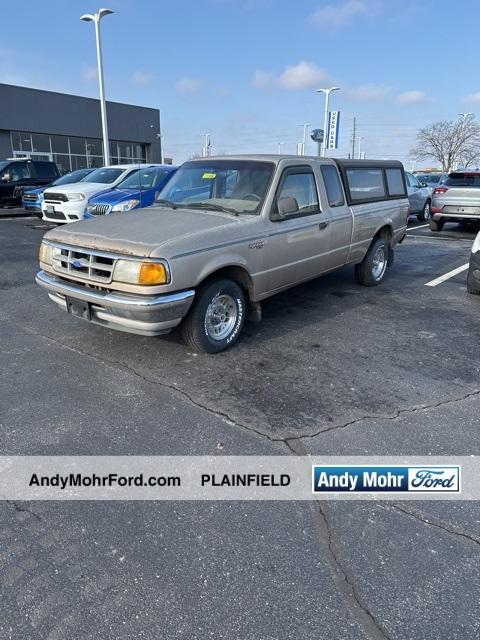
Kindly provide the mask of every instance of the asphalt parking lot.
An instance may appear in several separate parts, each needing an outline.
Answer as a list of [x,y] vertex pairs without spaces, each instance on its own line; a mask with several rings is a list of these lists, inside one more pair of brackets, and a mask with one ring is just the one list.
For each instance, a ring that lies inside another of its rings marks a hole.
[[[467,295],[465,271],[432,287],[426,284],[467,263],[474,234],[449,224],[440,235],[412,222],[406,241],[396,251],[395,262],[382,286],[368,289],[355,284],[350,267],[284,293],[264,303],[261,324],[248,324],[236,348],[212,357],[190,353],[176,336],[146,338],[104,330],[62,313],[34,283],[37,249],[46,226],[34,218],[0,219],[0,315],[2,336],[0,394],[1,454],[46,455],[290,455],[307,453],[333,455],[479,455],[479,362],[476,352],[480,298]],[[472,639],[480,636],[480,509],[475,502],[258,503],[66,502],[0,503],[0,589],[2,596],[0,638],[64,640],[146,638],[255,640],[364,639]]]

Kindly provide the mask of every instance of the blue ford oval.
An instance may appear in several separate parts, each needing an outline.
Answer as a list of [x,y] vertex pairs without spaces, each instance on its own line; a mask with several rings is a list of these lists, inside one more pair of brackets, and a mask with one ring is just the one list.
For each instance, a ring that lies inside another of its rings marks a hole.
[[104,192],[91,198],[86,206],[84,218],[90,218],[100,215],[105,215],[115,212],[127,212],[135,209],[147,207],[153,204],[159,192],[174,174],[178,167],[170,165],[157,165],[149,167],[144,167],[131,174],[113,189]]

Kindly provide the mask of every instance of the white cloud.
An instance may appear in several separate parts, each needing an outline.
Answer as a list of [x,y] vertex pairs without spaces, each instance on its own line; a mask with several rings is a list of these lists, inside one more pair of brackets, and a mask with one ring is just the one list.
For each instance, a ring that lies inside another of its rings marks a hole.
[[390,89],[382,85],[366,84],[354,89],[349,90],[347,93],[352,100],[369,102],[370,101],[376,102],[385,100],[389,97]]
[[324,69],[319,67],[312,62],[302,61],[295,65],[290,65],[286,66],[283,72],[278,75],[260,70],[255,71],[252,81],[252,85],[256,88],[262,88],[270,86],[276,86],[288,90],[299,90],[318,87],[319,84],[330,80],[328,72]]
[[294,90],[312,88],[329,79],[328,73],[323,69],[310,62],[302,61],[296,65],[291,65],[287,66],[279,78],[279,83],[284,89]]
[[92,67],[83,65],[81,73],[82,77],[82,79],[87,82],[90,82],[97,79],[97,71],[96,67]]
[[182,78],[176,83],[176,87],[179,92],[186,94],[190,93],[194,93],[200,89],[205,83],[205,79],[201,78],[189,77],[187,76]]
[[469,95],[464,98],[463,102],[475,104],[479,104],[480,102],[480,91],[476,92]]
[[153,75],[150,73],[137,70],[132,74],[131,79],[134,84],[138,85],[143,86],[147,85],[151,83],[153,79]]
[[265,87],[274,82],[274,74],[260,70],[255,70],[252,81],[252,86],[256,88],[261,88]]
[[378,12],[382,6],[381,0],[348,0],[345,2],[326,5],[321,7],[311,14],[308,19],[310,23],[316,26],[343,27],[352,23],[354,19],[362,15],[371,15]]
[[399,104],[409,105],[410,104],[418,104],[427,101],[427,96],[425,92],[417,90],[411,90],[398,94],[395,98],[395,102]]

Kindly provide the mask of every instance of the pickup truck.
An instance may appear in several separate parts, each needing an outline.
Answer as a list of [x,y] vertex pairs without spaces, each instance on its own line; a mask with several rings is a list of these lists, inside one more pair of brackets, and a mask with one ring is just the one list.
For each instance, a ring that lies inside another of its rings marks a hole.
[[354,266],[357,281],[366,286],[379,285],[393,261],[394,246],[405,237],[409,206],[403,165],[398,161],[348,160],[275,155],[250,155],[200,159],[184,163],[160,193],[156,205],[133,213],[117,213],[52,229],[45,235],[39,250],[40,269],[35,280],[64,311],[101,326],[148,336],[165,334],[179,325],[185,342],[195,350],[212,354],[235,344],[247,316],[255,320],[261,319],[261,301],[283,290],[349,264]]

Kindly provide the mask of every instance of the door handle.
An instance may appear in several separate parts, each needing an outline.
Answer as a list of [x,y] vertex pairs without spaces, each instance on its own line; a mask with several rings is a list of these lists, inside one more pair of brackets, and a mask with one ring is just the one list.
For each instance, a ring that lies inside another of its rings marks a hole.
[[319,224],[319,229],[322,230],[327,228],[329,224],[328,222],[322,222],[320,223]]

